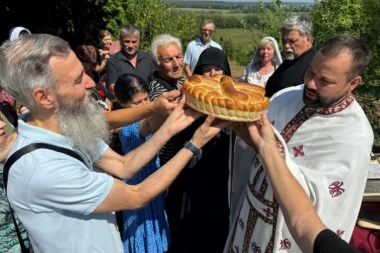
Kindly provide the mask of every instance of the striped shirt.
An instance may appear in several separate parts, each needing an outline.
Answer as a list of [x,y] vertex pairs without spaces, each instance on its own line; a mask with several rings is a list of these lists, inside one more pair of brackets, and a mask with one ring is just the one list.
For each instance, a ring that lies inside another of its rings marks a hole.
[[[164,145],[160,151],[159,156],[162,166],[173,157],[179,150],[183,148],[184,144],[189,138],[185,132],[181,132],[174,136]],[[154,79],[150,83],[150,91],[149,96],[151,101],[155,100],[158,97],[164,92],[168,92],[173,90],[177,90],[177,87],[170,84],[165,80],[159,76],[155,71],[153,75]],[[179,84],[182,86],[184,79],[182,76],[179,80]]]

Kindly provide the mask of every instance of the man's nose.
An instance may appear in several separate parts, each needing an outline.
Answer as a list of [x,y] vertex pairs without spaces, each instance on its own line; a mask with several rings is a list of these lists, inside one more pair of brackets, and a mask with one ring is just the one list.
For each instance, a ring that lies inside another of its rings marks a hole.
[[178,59],[174,58],[173,59],[173,64],[172,62],[173,67],[178,67],[179,65]]
[[88,89],[93,89],[95,87],[95,83],[92,79],[91,77],[86,74],[85,74],[83,78],[85,79],[84,82],[85,88]]
[[314,80],[315,79],[311,77],[311,79],[309,76],[309,79],[306,75],[305,78],[305,85],[306,85],[308,89],[313,90],[317,89],[316,88],[316,84]]

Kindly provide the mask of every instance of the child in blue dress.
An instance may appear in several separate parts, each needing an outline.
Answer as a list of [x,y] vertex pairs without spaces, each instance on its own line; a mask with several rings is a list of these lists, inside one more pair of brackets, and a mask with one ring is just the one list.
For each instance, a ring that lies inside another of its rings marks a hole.
[[[123,211],[124,229],[122,233],[122,237],[125,253],[161,253],[168,250],[169,238],[169,229],[165,209],[164,194],[161,194],[147,205],[143,208],[136,210],[129,210]],[[115,84],[115,95],[120,105],[126,108],[144,105],[150,102],[149,95],[149,88],[143,79],[135,75],[129,74],[125,74],[120,77]],[[121,141],[123,154],[125,154],[141,145],[151,137],[153,125],[157,123],[148,118],[139,122],[123,127],[119,134],[120,141]],[[138,173],[131,180],[124,180],[125,184],[136,185],[143,181],[157,170],[160,166],[158,155],[153,159]]]

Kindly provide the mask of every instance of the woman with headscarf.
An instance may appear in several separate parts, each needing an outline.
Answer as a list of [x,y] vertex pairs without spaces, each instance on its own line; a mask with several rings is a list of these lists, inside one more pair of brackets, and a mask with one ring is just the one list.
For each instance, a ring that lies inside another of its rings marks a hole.
[[231,76],[230,66],[226,55],[223,51],[219,49],[214,47],[210,47],[203,51],[200,56],[198,60],[197,64],[194,70],[193,74],[195,74],[207,76],[212,76],[216,74],[220,74],[224,75]]
[[282,62],[281,54],[276,40],[272,37],[264,37],[259,43],[251,61],[246,67],[243,73],[240,77],[239,81],[258,85],[264,87],[266,86],[266,82]]
[[[191,169],[188,181],[190,201],[189,222],[189,232],[190,242],[188,248],[188,252],[222,252],[228,234],[229,224],[228,185],[229,167],[228,169],[229,155],[229,136],[225,131],[221,131],[219,135],[215,137],[207,144],[203,147],[202,156]],[[230,68],[227,57],[223,51],[214,47],[210,47],[202,52],[193,73],[204,76],[223,75],[231,76]],[[186,131],[194,132],[196,128],[205,119],[203,118],[193,123]]]

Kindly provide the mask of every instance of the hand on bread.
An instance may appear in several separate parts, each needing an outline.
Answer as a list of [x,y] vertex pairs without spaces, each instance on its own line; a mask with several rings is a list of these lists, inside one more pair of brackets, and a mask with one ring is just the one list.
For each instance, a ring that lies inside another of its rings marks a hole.
[[166,117],[174,110],[178,104],[178,102],[177,98],[181,95],[180,91],[176,90],[172,90],[174,91],[167,92],[163,92],[158,98],[153,101],[154,107],[154,112]]
[[192,109],[188,107],[184,108],[186,101],[186,96],[183,96],[179,102],[179,103],[171,113],[162,126],[163,127],[168,131],[167,133],[171,136],[173,136],[178,133],[180,132],[191,124],[197,119],[203,115],[205,115]]
[[209,114],[205,121],[195,132],[193,136],[190,141],[194,145],[198,148],[202,148],[205,144],[218,134],[221,130],[228,126],[232,124],[232,122],[219,119],[216,119],[216,118],[215,114]]
[[247,125],[251,141],[252,141],[258,150],[259,153],[262,154],[267,150],[269,150],[272,148],[277,148],[274,132],[266,114],[267,113],[263,113],[261,117],[258,121],[246,123]]

